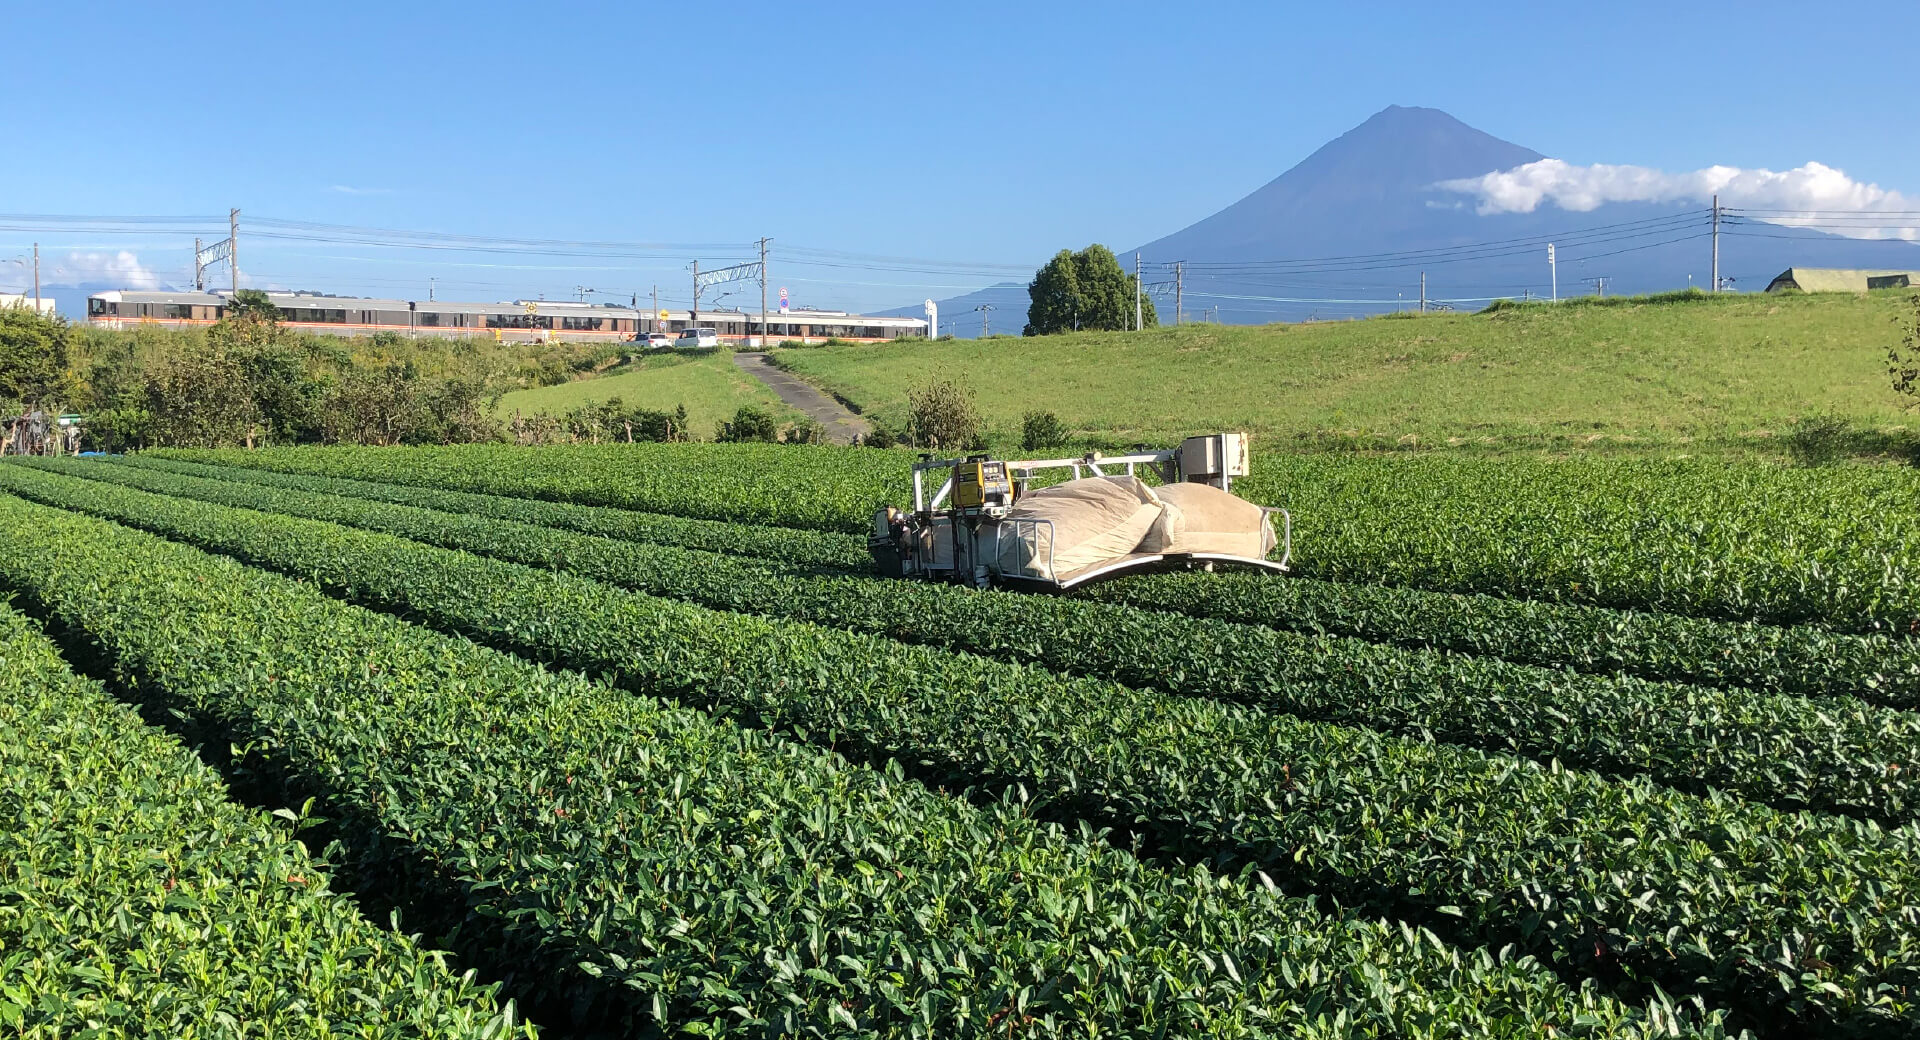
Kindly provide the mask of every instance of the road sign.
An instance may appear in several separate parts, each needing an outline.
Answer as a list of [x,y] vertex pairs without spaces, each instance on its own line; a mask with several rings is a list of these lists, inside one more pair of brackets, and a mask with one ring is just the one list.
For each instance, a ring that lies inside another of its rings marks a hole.
[[669,320],[669,312],[663,309],[657,312],[657,320],[664,322]]
[[788,313],[789,309],[789,301],[783,297],[778,302],[778,311],[783,314]]

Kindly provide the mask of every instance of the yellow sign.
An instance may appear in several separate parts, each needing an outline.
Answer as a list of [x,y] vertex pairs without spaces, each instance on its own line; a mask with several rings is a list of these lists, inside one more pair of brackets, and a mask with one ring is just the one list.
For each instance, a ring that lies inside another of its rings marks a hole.
[[657,317],[660,321],[669,321],[669,312],[663,309],[658,312]]
[[533,314],[537,313],[537,303],[533,301],[526,301],[524,304],[525,311],[529,314]]

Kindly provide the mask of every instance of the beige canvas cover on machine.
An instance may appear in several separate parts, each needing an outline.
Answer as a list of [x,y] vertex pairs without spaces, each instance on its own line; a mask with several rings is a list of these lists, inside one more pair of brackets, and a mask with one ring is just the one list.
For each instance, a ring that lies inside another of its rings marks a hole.
[[1215,553],[1262,559],[1277,546],[1277,538],[1263,508],[1204,483],[1179,483],[1152,488],[1134,476],[1105,476],[1076,480],[1024,495],[982,548],[1001,570],[1063,580],[1080,571],[1134,554],[1183,553]]
[[[984,549],[1006,571],[1017,571],[1040,577],[1061,578],[1091,566],[1131,554],[1164,515],[1164,508],[1154,491],[1134,476],[1106,476],[1076,480],[1025,494],[997,526],[994,546]],[[1051,523],[1020,523],[1025,520]]]
[[1168,531],[1170,536],[1156,548],[1143,543],[1138,551],[1145,552],[1217,553],[1261,559],[1276,548],[1278,539],[1266,511],[1259,506],[1207,484],[1186,482],[1162,486],[1156,490],[1165,512],[1165,521],[1156,528]]

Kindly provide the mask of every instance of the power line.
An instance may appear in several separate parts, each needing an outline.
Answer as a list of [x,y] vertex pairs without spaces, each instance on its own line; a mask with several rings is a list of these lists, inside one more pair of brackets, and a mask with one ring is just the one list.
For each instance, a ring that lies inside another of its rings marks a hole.
[[1468,251],[1522,247],[1532,248],[1550,242],[1575,242],[1588,237],[1611,237],[1610,233],[1637,231],[1656,233],[1669,227],[1698,222],[1711,212],[1703,209],[1688,212],[1563,232],[1424,249],[1292,259],[1188,262],[1190,268],[1291,266],[1308,265],[1343,265],[1351,263],[1383,262],[1422,258]]

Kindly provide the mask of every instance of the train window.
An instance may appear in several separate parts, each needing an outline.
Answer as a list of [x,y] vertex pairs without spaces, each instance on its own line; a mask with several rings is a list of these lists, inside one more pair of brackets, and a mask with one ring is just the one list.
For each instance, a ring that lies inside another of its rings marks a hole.
[[88,312],[90,316],[96,316],[108,314],[106,301],[94,298],[89,298],[88,303]]
[[188,319],[192,317],[192,305],[168,304],[164,306],[163,317],[170,319]]
[[416,315],[415,320],[417,325],[423,327],[436,327],[442,325],[442,316],[439,312],[419,311]]

